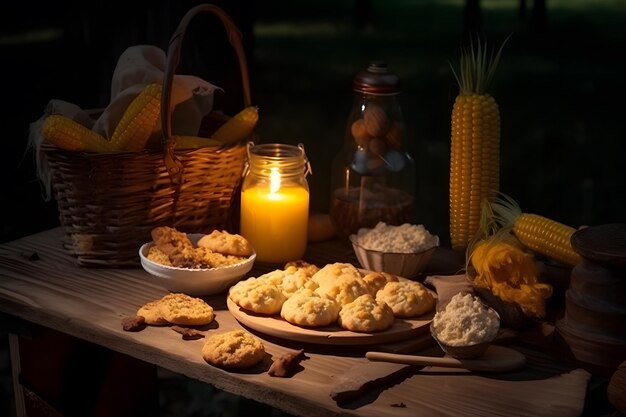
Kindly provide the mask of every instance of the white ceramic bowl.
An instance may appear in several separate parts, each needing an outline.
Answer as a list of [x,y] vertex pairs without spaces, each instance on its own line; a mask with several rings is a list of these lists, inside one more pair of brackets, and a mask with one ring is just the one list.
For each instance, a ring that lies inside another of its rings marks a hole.
[[380,272],[386,272],[403,277],[410,278],[414,277],[424,270],[439,245],[439,240],[437,237],[437,245],[424,251],[415,253],[399,253],[383,252],[364,248],[357,243],[357,235],[353,234],[350,237],[354,251],[359,262],[364,269]]
[[[215,268],[205,269],[197,269],[183,268],[163,265],[149,260],[147,256],[150,247],[154,245],[152,241],[141,246],[139,253],[142,266],[161,286],[172,292],[179,292],[195,296],[200,296],[217,294],[226,290],[243,278],[252,269],[256,256],[256,252],[238,264]],[[190,239],[195,244],[202,234],[189,234]]]

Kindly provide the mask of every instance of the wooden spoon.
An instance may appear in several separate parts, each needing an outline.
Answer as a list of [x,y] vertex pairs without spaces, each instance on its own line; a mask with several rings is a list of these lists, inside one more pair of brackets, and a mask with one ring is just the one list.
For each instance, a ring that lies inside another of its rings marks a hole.
[[367,352],[365,356],[369,361],[379,361],[422,366],[435,366],[453,368],[461,368],[473,371],[490,372],[500,372],[516,370],[524,366],[526,359],[524,355],[512,349],[493,345],[488,347],[484,354],[478,358],[466,359],[458,359],[447,356],[443,357],[419,356],[415,355],[397,354],[382,352]]

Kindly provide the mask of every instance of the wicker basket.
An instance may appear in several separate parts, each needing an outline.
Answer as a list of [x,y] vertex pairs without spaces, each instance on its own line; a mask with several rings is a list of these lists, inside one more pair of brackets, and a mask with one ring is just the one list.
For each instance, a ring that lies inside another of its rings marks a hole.
[[246,156],[246,141],[222,148],[202,148],[184,151],[174,150],[176,137],[171,135],[171,92],[174,73],[178,65],[184,33],[191,19],[200,12],[209,12],[218,16],[229,36],[229,40],[236,53],[241,73],[245,107],[251,104],[248,71],[239,31],[229,16],[218,7],[206,4],[194,7],[184,16],[170,42],[167,65],[164,78],[161,108],[161,126],[163,134],[163,151],[93,153],[66,151],[49,144],[43,144],[40,149],[50,168],[53,194],[57,202],[62,226],[65,232],[64,246],[77,260],[79,265],[91,267],[131,267],[139,265],[138,248],[150,238],[150,232],[155,226],[166,225],[188,232],[206,232],[216,228],[232,230],[237,192],[241,182]]

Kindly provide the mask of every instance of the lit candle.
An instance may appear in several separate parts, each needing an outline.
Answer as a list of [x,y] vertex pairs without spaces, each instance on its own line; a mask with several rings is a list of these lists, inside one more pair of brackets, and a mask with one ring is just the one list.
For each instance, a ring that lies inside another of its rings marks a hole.
[[[309,192],[305,177],[305,165],[304,152],[293,154],[293,150],[286,155],[277,156],[273,153],[270,158],[258,148],[265,146],[273,146],[272,152],[278,152],[276,146],[289,147],[289,145],[259,145],[251,149],[249,164],[250,168],[242,186],[241,199],[241,215],[240,232],[255,248],[258,262],[277,264],[302,258],[306,250],[309,202]],[[255,151],[260,153],[267,159],[255,160]]]

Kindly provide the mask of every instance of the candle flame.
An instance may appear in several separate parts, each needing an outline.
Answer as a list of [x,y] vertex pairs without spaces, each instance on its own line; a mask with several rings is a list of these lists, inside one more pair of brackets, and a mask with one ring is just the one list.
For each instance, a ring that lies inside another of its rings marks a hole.
[[281,185],[281,181],[280,174],[277,167],[273,167],[272,169],[271,167],[270,178],[270,193],[274,194],[275,193],[279,191]]

